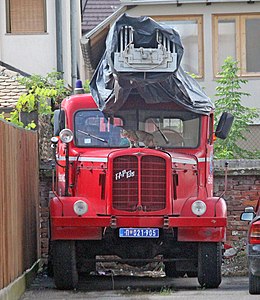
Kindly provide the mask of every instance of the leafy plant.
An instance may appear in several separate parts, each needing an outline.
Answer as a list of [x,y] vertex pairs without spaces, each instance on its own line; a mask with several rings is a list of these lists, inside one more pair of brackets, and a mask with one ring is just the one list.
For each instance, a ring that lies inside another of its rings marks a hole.
[[[60,103],[62,99],[69,95],[71,91],[66,88],[63,79],[61,79],[61,74],[58,72],[51,72],[46,75],[46,77],[39,75],[33,75],[29,77],[22,77],[18,79],[19,83],[25,86],[28,91],[28,94],[22,94],[19,98],[14,111],[10,113],[10,117],[6,119],[3,113],[0,117],[7,120],[20,127],[24,127],[24,126],[19,117],[20,112],[29,112],[37,111],[39,115],[51,115],[54,107]],[[33,121],[24,128],[30,129],[34,129],[36,126],[35,121]]]
[[241,85],[248,82],[238,76],[239,67],[238,66],[238,62],[231,57],[227,57],[223,64],[221,72],[219,72],[220,77],[217,81],[218,85],[216,89],[217,91],[216,97],[219,97],[215,102],[216,109],[215,110],[215,124],[224,110],[234,115],[234,121],[230,133],[226,140],[217,139],[215,146],[215,157],[220,159],[223,158],[228,158],[232,159],[237,158],[251,158],[256,156],[256,153],[241,148],[238,144],[238,140],[246,140],[243,133],[248,129],[248,125],[253,123],[254,118],[258,117],[257,109],[243,106],[241,102],[242,97],[250,97],[249,93],[241,91],[242,87]]
[[[45,77],[40,75],[35,74],[29,77],[22,77],[18,80],[20,84],[24,85],[28,92],[27,97],[21,100],[22,107],[19,106],[18,109],[23,109],[24,111],[28,111],[26,105],[27,103],[29,111],[32,107],[39,110],[39,114],[45,114],[45,108],[47,109],[46,113],[49,114],[49,109],[48,105],[45,105],[47,99],[51,99],[54,106],[58,105],[62,100],[72,92],[69,89],[65,87],[64,81],[61,77],[61,73],[57,72],[50,72]],[[41,104],[38,106],[37,104]]]
[[85,93],[90,93],[90,86],[89,88],[90,81],[88,80],[87,79],[83,85]]

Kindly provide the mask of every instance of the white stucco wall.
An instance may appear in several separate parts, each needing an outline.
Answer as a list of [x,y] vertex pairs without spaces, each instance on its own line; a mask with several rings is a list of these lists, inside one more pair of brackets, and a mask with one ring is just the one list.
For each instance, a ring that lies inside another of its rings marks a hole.
[[[204,87],[207,94],[209,96],[214,100],[216,84],[213,74],[213,70],[212,27],[212,14],[229,13],[253,13],[260,12],[260,3],[256,2],[253,4],[247,4],[246,1],[242,3],[212,3],[211,5],[201,4],[182,4],[181,6],[165,4],[155,5],[139,5],[127,11],[127,13],[133,16],[147,15],[151,16],[156,15],[184,15],[191,14],[189,15],[203,14],[204,53],[204,78],[199,80],[200,84]],[[260,86],[260,77],[248,78],[248,84],[243,86],[243,90],[250,93],[252,97],[246,97],[243,101],[247,106],[260,108]]]
[[[55,0],[46,0],[47,22],[47,32],[42,34],[6,34],[6,12],[5,1],[1,0],[0,5],[0,60],[9,65],[29,74],[39,74],[44,76],[48,73],[57,69],[56,36],[56,27]],[[62,0],[62,35],[64,79],[66,83],[71,85],[71,52],[70,29],[70,0]],[[80,1],[78,1],[78,10],[77,14],[78,24],[78,41],[80,41],[81,34]],[[82,74],[83,64],[79,47],[78,59],[80,63],[79,69]]]
[[47,33],[41,34],[6,34],[6,16],[5,1],[1,1],[0,7],[1,31],[0,37],[2,46],[1,49],[1,59],[3,62],[30,74],[39,74],[44,75],[56,68],[56,48],[55,25],[55,1],[51,0],[46,0],[47,20]]

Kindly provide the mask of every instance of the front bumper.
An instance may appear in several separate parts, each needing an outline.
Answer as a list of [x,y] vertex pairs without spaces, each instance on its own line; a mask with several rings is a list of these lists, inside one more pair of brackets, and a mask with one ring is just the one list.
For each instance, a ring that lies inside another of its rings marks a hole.
[[260,276],[260,244],[256,244],[254,245],[250,244],[249,246],[248,244],[248,264],[250,273],[254,275],[255,276]]
[[127,216],[107,216],[85,217],[70,217],[56,216],[51,218],[51,225],[52,239],[82,239],[86,240],[91,239],[102,239],[102,228],[110,227],[115,229],[124,227],[131,228],[160,228],[165,229],[174,228],[178,228],[178,241],[209,241],[216,242],[225,240],[227,221],[225,217],[188,217],[158,216],[141,217],[137,216],[133,217]]

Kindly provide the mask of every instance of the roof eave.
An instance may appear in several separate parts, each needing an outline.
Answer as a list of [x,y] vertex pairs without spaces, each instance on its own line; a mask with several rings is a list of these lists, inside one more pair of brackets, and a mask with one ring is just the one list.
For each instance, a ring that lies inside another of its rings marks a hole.
[[153,0],[121,0],[122,4],[127,5],[142,5],[161,4],[174,4],[178,5],[187,4],[196,4],[200,3],[205,4],[218,3],[225,3],[244,2],[251,4],[249,3],[259,2],[260,0]]
[[[85,65],[89,72],[89,74],[93,73],[96,67],[101,56],[105,49],[105,45],[103,45],[105,42],[106,36],[109,30],[111,24],[130,7],[128,5],[124,5],[119,7],[115,12],[108,17],[98,25],[82,37],[80,41],[81,45],[82,52]],[[97,43],[101,46],[96,49],[93,49]],[[131,5],[132,7],[136,5]]]
[[128,5],[124,5],[120,7],[113,13],[99,24],[90,31],[84,35],[81,39],[81,44],[87,43],[86,42],[86,40],[93,38],[97,35],[114,21],[123,13],[127,10],[129,6]]

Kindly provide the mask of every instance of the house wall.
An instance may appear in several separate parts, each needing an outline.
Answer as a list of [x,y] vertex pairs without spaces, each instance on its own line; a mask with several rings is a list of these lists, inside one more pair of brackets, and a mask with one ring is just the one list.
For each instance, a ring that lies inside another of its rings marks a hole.
[[41,34],[6,34],[6,12],[5,1],[0,1],[0,13],[1,25],[0,38],[1,50],[0,57],[1,61],[25,72],[31,74],[35,73],[36,74],[46,75],[46,73],[51,72],[56,66],[56,56],[55,13],[55,1],[49,0],[46,1],[47,21],[47,33]]
[[[55,1],[51,0],[46,0],[47,32],[42,34],[12,34],[6,33],[6,12],[5,1],[1,0],[0,5],[0,60],[9,65],[29,74],[39,74],[44,76],[48,73],[57,69],[56,36],[56,24]],[[63,50],[64,78],[66,83],[71,84],[71,57],[70,24],[70,0],[62,0],[62,28],[63,32],[62,37]],[[80,1],[78,1],[78,10],[77,14],[78,24],[78,41],[81,35],[80,16]],[[81,54],[79,48],[77,57],[80,63],[79,70],[82,74],[82,63]]]
[[[128,14],[134,16],[146,15],[150,16],[169,15],[190,15],[203,14],[203,24],[204,46],[204,79],[198,79],[201,86],[205,88],[206,94],[213,99],[215,94],[216,82],[213,73],[213,50],[212,43],[213,45],[212,36],[212,14],[217,14],[228,13],[232,14],[237,13],[253,13],[260,12],[260,3],[256,2],[252,4],[247,4],[246,1],[242,3],[212,3],[211,5],[201,4],[182,4],[181,6],[165,4],[155,5],[138,5],[132,8],[127,11]],[[243,98],[243,104],[250,107],[256,107],[260,109],[260,102],[255,100],[260,98],[260,78],[258,77],[245,78],[249,80],[247,84],[243,86],[243,91],[251,93],[251,97]],[[260,123],[260,121],[256,123]]]

